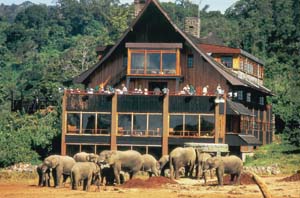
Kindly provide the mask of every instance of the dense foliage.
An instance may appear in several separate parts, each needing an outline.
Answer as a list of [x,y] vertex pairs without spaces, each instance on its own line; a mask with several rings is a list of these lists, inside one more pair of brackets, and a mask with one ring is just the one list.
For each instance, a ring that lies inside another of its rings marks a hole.
[[[59,152],[60,123],[60,95],[58,88],[64,86],[74,86],[71,81],[72,78],[93,65],[96,61],[95,46],[113,44],[121,35],[133,18],[133,5],[122,4],[117,0],[59,0],[55,6],[37,5],[28,3],[17,6],[0,6],[0,105],[1,109],[0,122],[0,166],[4,166],[21,161],[33,161],[50,153]],[[201,20],[201,35],[206,36],[212,32],[228,45],[242,48],[266,61],[265,83],[267,87],[271,89],[276,95],[269,100],[273,105],[274,112],[284,125],[281,132],[286,133],[288,139],[292,144],[300,146],[300,86],[299,72],[300,46],[300,2],[296,0],[240,0],[223,14],[219,12],[208,12],[206,7],[200,12]],[[52,112],[28,115],[21,111],[13,114],[10,110],[12,93],[15,98],[21,98],[31,101],[38,97],[56,101],[57,107]],[[184,16],[197,16],[197,6],[186,0],[179,0],[174,3],[161,3],[174,21],[182,28]]]

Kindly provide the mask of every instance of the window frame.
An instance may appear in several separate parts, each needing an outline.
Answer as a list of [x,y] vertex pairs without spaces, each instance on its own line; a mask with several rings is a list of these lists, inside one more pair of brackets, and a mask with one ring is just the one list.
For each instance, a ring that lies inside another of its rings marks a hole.
[[[179,72],[180,71],[179,67],[180,59],[179,61],[180,54],[179,49],[134,49],[128,48],[128,53],[127,74],[132,75],[172,75],[172,76],[176,75],[180,75]],[[144,66],[143,71],[139,72],[133,72],[132,67],[132,55],[136,53],[143,53],[144,55]],[[160,61],[159,70],[158,72],[154,71],[148,69],[148,54],[159,54],[160,56]],[[175,56],[175,68],[173,69],[164,69],[163,66],[163,55],[165,54],[174,54]],[[170,70],[167,73],[166,70]]]

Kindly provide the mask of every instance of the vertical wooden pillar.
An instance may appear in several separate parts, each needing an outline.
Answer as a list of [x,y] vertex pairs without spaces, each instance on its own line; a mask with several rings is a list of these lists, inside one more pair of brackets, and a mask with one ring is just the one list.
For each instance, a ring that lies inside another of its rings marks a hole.
[[216,143],[220,142],[218,141],[219,139],[219,135],[220,127],[219,127],[220,125],[219,120],[220,122],[219,116],[220,118],[219,107],[219,103],[215,103],[215,143]]
[[169,93],[168,93],[164,95],[163,104],[163,126],[162,143],[162,155],[168,155],[168,146],[169,128]]
[[262,139],[263,145],[267,144],[267,132],[266,127],[267,113],[265,109],[263,112],[262,124],[261,122],[262,126],[263,140]]
[[222,117],[221,128],[221,135],[220,135],[222,139],[222,143],[225,144],[226,128],[226,104],[227,106],[226,101],[226,94],[224,94],[224,102],[223,109],[224,107],[223,113],[224,113]]
[[111,150],[117,150],[117,134],[118,128],[117,111],[117,93],[115,93],[112,97],[112,105],[111,122]]
[[62,101],[62,131],[61,135],[62,133],[61,142],[61,155],[66,155],[66,146],[65,139],[67,127],[66,119],[67,117],[66,106],[67,94],[65,90],[64,93]]

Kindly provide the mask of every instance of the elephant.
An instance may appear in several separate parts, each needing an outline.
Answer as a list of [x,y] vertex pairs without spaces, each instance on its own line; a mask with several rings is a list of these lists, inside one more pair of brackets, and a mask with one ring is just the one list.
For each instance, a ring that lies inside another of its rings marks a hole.
[[170,177],[170,178],[174,180],[174,172],[175,174],[175,179],[179,179],[179,170],[181,167],[185,167],[185,176],[189,176],[192,177],[193,172],[196,161],[198,154],[198,150],[191,147],[187,147],[183,148],[181,147],[177,147],[170,152],[169,157]]
[[160,174],[161,176],[165,176],[165,170],[169,168],[169,155],[163,155],[159,160],[158,162],[160,167]]
[[96,162],[96,160],[99,156],[93,153],[79,152],[80,153],[76,153],[73,157],[76,162]]
[[152,178],[152,174],[154,174],[154,176],[158,176],[159,174],[159,173],[158,169],[159,165],[157,161],[152,155],[148,154],[144,154],[143,156],[142,154],[143,164],[141,170],[142,171],[148,172],[150,178],[151,176]]
[[[105,179],[105,185],[114,185],[115,181],[114,169],[109,165],[105,165],[101,167],[101,184],[103,184],[103,180]],[[120,183],[123,184],[125,180],[124,175],[124,174],[121,170],[120,175]]]
[[70,176],[72,167],[75,163],[75,160],[71,157],[67,156],[55,155],[50,155],[50,156],[44,159],[42,167],[43,172],[46,173],[47,170],[51,168],[53,172],[54,185],[57,189],[60,185],[60,181],[62,174],[63,176],[63,183],[65,183],[66,179]]
[[38,165],[36,169],[39,177],[38,186],[46,186],[50,187],[50,177],[51,179],[50,174],[51,170],[49,169],[47,169],[44,173],[42,169],[43,164],[39,164],[41,165]]
[[113,168],[116,181],[117,184],[120,184],[120,171],[128,172],[129,174],[129,178],[132,179],[134,175],[140,171],[143,164],[143,161],[142,156],[139,152],[134,150],[120,151],[111,151],[105,150],[100,153],[99,158],[99,163],[104,163],[108,164]]
[[[209,153],[203,153],[199,152],[199,155],[197,159],[196,166],[196,178],[199,179],[200,179],[200,177],[201,173],[202,175],[201,177],[204,178],[204,182],[206,185],[207,180],[206,175],[204,171],[204,167],[206,160],[212,157]],[[210,171],[210,175],[212,176],[212,168]]]
[[210,169],[215,168],[218,181],[218,185],[222,186],[223,184],[223,177],[224,173],[232,175],[231,176],[231,182],[233,182],[235,177],[236,177],[236,184],[239,185],[240,183],[240,177],[242,172],[243,166],[243,162],[239,157],[232,155],[231,156],[219,157],[214,157],[207,159],[205,163],[204,168],[205,171]]
[[72,168],[71,171],[71,176],[72,190],[77,190],[78,188],[78,186],[81,180],[83,180],[83,190],[88,191],[93,180],[95,182],[100,180],[100,168],[96,163],[92,162],[76,162]]

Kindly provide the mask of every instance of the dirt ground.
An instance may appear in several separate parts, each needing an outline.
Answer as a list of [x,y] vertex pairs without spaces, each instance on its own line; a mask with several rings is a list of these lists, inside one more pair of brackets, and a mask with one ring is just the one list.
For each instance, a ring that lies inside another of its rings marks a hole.
[[[181,178],[175,182],[170,182],[164,178],[154,178],[149,181],[153,184],[158,182],[160,185],[148,185],[147,182],[143,183],[147,178],[137,178],[130,183],[126,183],[120,186],[100,186],[100,191],[93,185],[88,193],[81,190],[71,190],[69,182],[63,187],[57,189],[53,187],[37,187],[37,178],[35,179],[22,180],[11,182],[13,181],[6,181],[3,179],[0,180],[0,197],[11,198],[48,198],[52,197],[59,198],[71,197],[90,198],[98,197],[105,198],[121,198],[125,197],[136,198],[156,198],[160,197],[167,198],[172,198],[176,197],[185,198],[208,198],[212,197],[225,198],[258,198],[263,197],[257,185],[253,184],[245,183],[239,186],[230,185],[224,180],[225,184],[222,188],[216,185],[216,179],[210,179],[207,186],[203,186],[203,180],[198,180],[185,178]],[[273,198],[300,198],[300,180],[294,181],[285,181],[283,180],[291,175],[281,176],[263,177],[263,180],[267,185],[271,193]],[[138,184],[144,183],[136,187],[134,187],[133,183]]]

